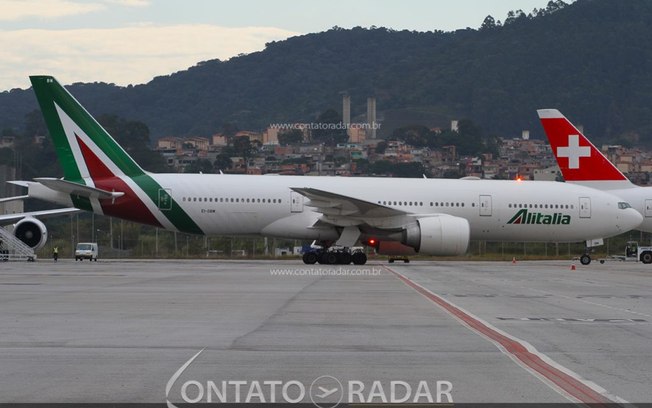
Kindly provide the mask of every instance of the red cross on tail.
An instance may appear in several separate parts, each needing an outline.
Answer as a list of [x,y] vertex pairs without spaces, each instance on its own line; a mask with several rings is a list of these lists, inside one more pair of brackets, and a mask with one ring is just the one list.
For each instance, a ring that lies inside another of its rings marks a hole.
[[614,165],[562,114],[557,109],[539,109],[538,114],[547,136],[558,164],[565,180],[570,182],[589,181],[623,181],[628,180],[619,169]]

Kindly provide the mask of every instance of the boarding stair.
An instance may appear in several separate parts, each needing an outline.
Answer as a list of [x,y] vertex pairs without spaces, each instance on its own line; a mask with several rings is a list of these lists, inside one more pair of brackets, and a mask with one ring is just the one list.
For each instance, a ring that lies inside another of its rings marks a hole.
[[4,228],[0,228],[0,261],[35,261],[36,257],[34,250]]

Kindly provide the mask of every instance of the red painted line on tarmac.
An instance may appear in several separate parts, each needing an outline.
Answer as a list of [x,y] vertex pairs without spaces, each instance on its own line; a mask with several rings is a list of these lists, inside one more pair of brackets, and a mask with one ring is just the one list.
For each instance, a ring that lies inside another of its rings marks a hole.
[[501,333],[475,317],[470,315],[451,303],[403,275],[385,266],[384,267],[407,285],[423,296],[430,300],[461,321],[474,331],[487,338],[495,344],[499,346],[525,366],[547,380],[554,384],[560,389],[573,398],[582,403],[598,406],[611,404],[611,406],[616,403],[593,389],[578,379],[553,366],[531,351],[522,343]]

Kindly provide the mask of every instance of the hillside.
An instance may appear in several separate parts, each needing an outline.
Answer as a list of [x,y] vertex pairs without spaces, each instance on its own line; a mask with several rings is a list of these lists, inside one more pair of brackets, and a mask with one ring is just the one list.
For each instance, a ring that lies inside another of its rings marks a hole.
[[[271,122],[311,120],[328,108],[340,109],[340,91],[351,93],[353,115],[364,114],[366,96],[376,95],[378,110],[399,123],[401,115],[429,125],[445,126],[449,119],[470,118],[489,132],[518,136],[521,129],[530,129],[535,137],[543,135],[536,116],[536,108],[556,107],[584,127],[596,139],[652,144],[652,34],[652,2],[645,0],[580,0],[560,10],[534,17],[516,16],[507,24],[475,30],[469,29],[448,33],[397,31],[381,28],[334,29],[267,44],[266,50],[225,61],[213,60],[200,63],[188,70],[157,78],[147,84],[124,88],[106,84],[75,84],[70,87],[73,94],[95,114],[108,113],[143,121],[150,126],[154,139],[166,135],[208,135],[220,129],[224,123],[235,123],[241,130],[262,128]],[[24,115],[37,107],[31,91],[15,90],[0,93],[0,128],[22,126]]]

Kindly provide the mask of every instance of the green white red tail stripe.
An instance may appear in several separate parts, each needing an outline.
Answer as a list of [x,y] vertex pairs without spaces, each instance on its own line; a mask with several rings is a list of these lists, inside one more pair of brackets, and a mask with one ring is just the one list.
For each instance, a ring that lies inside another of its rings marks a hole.
[[30,78],[64,172],[65,180],[106,190],[124,192],[123,196],[116,199],[101,200],[75,196],[71,197],[75,206],[82,209],[174,230],[202,234],[203,232],[192,218],[170,197],[171,201],[164,210],[159,209],[158,203],[160,191],[165,189],[155,179],[155,175],[145,172],[69,93],[51,76],[32,76]]

